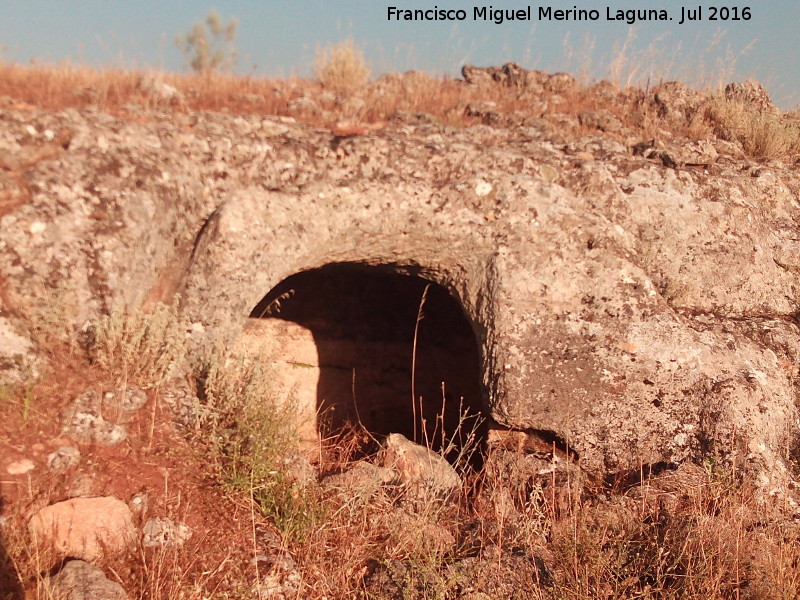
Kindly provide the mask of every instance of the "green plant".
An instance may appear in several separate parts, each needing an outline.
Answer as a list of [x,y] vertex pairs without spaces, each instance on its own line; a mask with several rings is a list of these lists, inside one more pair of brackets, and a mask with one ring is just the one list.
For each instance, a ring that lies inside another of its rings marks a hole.
[[163,383],[171,374],[176,364],[184,358],[186,350],[185,339],[185,329],[178,318],[176,306],[169,306],[159,303],[147,311],[140,309],[130,312],[120,305],[112,309],[109,314],[101,317],[90,330],[86,346],[90,361],[104,369],[120,384],[127,382],[149,389]]
[[369,78],[370,70],[367,66],[362,51],[350,38],[340,43],[317,50],[313,70],[317,78],[325,87],[341,93],[351,93],[364,85]]
[[268,356],[214,352],[203,369],[202,388],[203,399],[199,416],[199,429],[223,482],[235,490],[249,494],[255,506],[286,535],[294,539],[301,539],[323,518],[324,506],[304,485],[301,477],[294,477],[292,472],[303,459],[292,465],[292,458],[297,455],[299,418],[296,403],[292,397],[279,397],[275,390],[274,379]]
[[186,34],[176,36],[175,43],[180,48],[193,71],[200,74],[209,74],[218,70],[229,70],[235,62],[237,57],[235,46],[236,32],[239,23],[234,17],[225,24],[217,11],[211,10],[207,15],[204,21],[198,21]]

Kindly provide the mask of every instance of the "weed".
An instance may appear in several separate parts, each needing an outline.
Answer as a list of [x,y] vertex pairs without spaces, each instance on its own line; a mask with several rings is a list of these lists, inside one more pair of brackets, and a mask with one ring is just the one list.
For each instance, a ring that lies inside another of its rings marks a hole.
[[269,357],[216,353],[207,362],[203,370],[202,389],[203,402],[200,411],[198,429],[220,476],[227,486],[239,493],[246,493],[262,513],[272,519],[279,530],[292,539],[303,539],[323,517],[324,509],[312,492],[304,488],[302,469],[306,465],[300,456],[292,461],[299,445],[299,422],[296,404],[292,398],[277,398],[274,389]]
[[178,317],[176,307],[157,303],[150,311],[141,310],[129,311],[120,305],[113,308],[108,315],[101,317],[90,330],[86,346],[87,354],[92,362],[105,370],[115,379],[117,384],[130,383],[148,389],[163,383],[171,375],[176,365],[185,357],[185,330]]

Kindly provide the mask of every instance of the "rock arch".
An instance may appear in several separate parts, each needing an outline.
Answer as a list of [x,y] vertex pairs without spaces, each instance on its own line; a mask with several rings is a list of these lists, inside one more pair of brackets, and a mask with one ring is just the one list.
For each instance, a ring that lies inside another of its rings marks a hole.
[[478,446],[485,430],[484,410],[486,405],[480,377],[480,352],[473,327],[458,301],[442,286],[413,273],[419,269],[399,268],[395,265],[366,265],[339,263],[297,273],[280,282],[253,308],[244,332],[256,346],[258,337],[272,336],[285,392],[294,394],[299,406],[315,414],[304,417],[306,422],[319,415],[317,427],[323,438],[334,434],[348,424],[358,424],[378,436],[396,432],[438,449],[451,447],[453,458],[472,435]]
[[[744,335],[731,347],[724,330],[695,328],[692,319],[673,309],[655,285],[626,229],[585,207],[585,202],[560,187],[544,190],[529,179],[519,178],[471,189],[446,194],[417,182],[407,187],[371,182],[356,189],[318,182],[297,194],[240,189],[213,213],[197,237],[182,288],[182,307],[196,345],[236,340],[253,309],[270,290],[292,275],[334,264],[387,268],[434,282],[457,298],[478,342],[482,391],[488,416],[499,425],[534,434],[543,432],[589,472],[614,473],[646,464],[674,463],[703,456],[702,440],[713,439],[728,448],[747,446],[767,448],[764,460],[774,460],[774,450],[783,447],[794,410],[791,389],[774,354]],[[718,381],[732,382],[717,401],[723,408],[713,430],[703,429],[704,415]],[[740,374],[749,372],[765,373],[764,384]],[[752,408],[770,405],[769,420]]]

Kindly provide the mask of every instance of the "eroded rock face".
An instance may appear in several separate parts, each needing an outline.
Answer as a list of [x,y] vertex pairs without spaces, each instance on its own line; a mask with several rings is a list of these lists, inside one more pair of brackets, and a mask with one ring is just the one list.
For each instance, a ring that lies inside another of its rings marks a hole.
[[460,304],[476,336],[486,412],[500,424],[515,429],[544,431],[573,450],[585,471],[603,473],[651,463],[699,459],[711,450],[760,467],[778,464],[794,430],[796,359],[800,346],[797,323],[800,243],[797,170],[779,163],[753,169],[714,139],[689,147],[672,162],[635,154],[618,141],[597,134],[562,141],[550,133],[564,114],[506,129],[481,125],[458,130],[440,124],[398,125],[367,137],[344,138],[273,117],[154,113],[135,123],[92,111],[28,112],[1,110],[0,149],[13,154],[49,144],[47,131],[71,130],[69,149],[57,149],[23,172],[30,198],[1,218],[0,273],[13,301],[47,312],[55,303],[41,299],[41,289],[54,290],[65,319],[78,326],[119,299],[133,307],[179,293],[194,347],[236,340],[253,307],[276,285],[293,274],[340,262],[417,275],[443,286]]

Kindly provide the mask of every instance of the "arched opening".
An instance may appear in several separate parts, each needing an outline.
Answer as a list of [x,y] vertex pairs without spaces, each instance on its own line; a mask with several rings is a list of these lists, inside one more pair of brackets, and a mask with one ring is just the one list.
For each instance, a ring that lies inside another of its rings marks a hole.
[[[310,353],[293,364],[309,367],[318,378],[316,389],[317,429],[323,439],[334,436],[349,424],[359,424],[377,437],[396,432],[436,450],[445,450],[448,458],[455,459],[469,441],[479,460],[485,430],[478,344],[472,328],[459,302],[441,285],[390,266],[379,267],[350,264],[335,264],[292,275],[272,289],[252,311],[250,321],[253,326],[266,325],[272,319],[271,332],[286,326],[275,322],[293,323],[310,332],[316,349],[316,364],[308,364]],[[299,343],[292,346],[287,352],[301,352]]]

